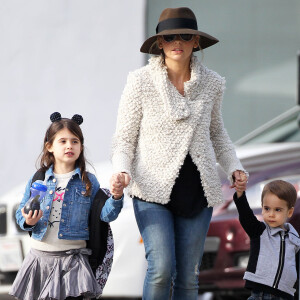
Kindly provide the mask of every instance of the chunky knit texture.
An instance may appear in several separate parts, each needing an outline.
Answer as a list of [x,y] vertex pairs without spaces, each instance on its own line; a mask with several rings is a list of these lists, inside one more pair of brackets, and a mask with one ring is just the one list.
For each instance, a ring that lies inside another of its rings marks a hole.
[[234,170],[243,170],[241,163],[237,158],[234,147],[224,127],[221,112],[221,104],[225,87],[225,80],[216,73],[203,66],[194,55],[191,60],[191,79],[184,84],[185,95],[182,96],[168,78],[167,69],[163,62],[162,57],[158,56],[150,58],[149,64],[129,74],[127,82],[120,101],[116,130],[113,140],[113,148],[112,159],[114,172],[128,172],[133,179],[127,190],[131,196],[136,196],[150,202],[165,204],[169,202],[172,189],[181,167],[188,152],[189,152],[201,175],[201,180],[209,206],[213,206],[222,202],[221,183],[217,172],[216,163],[218,162],[230,178]]

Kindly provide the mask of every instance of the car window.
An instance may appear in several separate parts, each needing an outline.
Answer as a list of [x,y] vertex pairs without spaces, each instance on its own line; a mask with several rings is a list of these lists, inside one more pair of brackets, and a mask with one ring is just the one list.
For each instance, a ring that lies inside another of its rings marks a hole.
[[251,144],[270,143],[293,142],[300,142],[300,131],[298,123],[298,113],[292,115],[285,119],[270,127],[253,137],[241,144],[246,145]]
[[[258,183],[260,184],[256,184],[247,189],[246,193],[249,204],[252,209],[261,207],[261,200],[260,196],[262,191],[265,184],[266,183]],[[234,202],[232,201],[228,207],[228,210],[236,210],[236,206]]]

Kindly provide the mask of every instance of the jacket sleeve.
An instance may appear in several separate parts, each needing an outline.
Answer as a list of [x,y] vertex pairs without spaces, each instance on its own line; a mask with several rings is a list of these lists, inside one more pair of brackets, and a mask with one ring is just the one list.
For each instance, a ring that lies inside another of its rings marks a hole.
[[[92,195],[92,199],[93,199],[92,203],[94,202],[97,196],[100,189],[104,192],[101,193],[107,196],[105,198],[105,201],[101,202],[104,203],[100,213],[100,219],[105,222],[111,222],[115,220],[118,216],[123,206],[123,202],[124,196],[122,196],[122,198],[118,200],[114,200],[112,196],[109,191],[110,190],[102,189],[100,188],[100,184],[95,175],[89,173],[89,178],[91,181],[93,186]],[[91,209],[93,210],[95,208],[92,204]]]
[[142,107],[140,97],[141,91],[138,76],[133,73],[130,73],[127,80],[127,83],[122,94],[119,106],[116,129],[113,139],[112,152],[112,158],[113,170],[115,173],[120,172],[125,172],[131,175],[131,164],[134,157],[142,116]]
[[259,237],[265,229],[266,227],[264,223],[259,221],[254,214],[248,203],[245,193],[239,198],[237,198],[236,192],[234,195],[234,201],[236,205],[239,215],[239,219],[242,226],[250,238]]
[[225,79],[220,78],[219,82],[221,86],[220,86],[215,98],[213,107],[211,115],[210,134],[211,139],[215,153],[217,161],[226,173],[229,179],[232,183],[232,176],[233,172],[237,170],[241,170],[248,174],[244,169],[241,163],[236,155],[235,148],[224,126],[221,109],[222,105],[223,97],[225,86]]
[[101,218],[102,221],[107,222],[111,222],[115,220],[118,216],[123,206],[124,195],[122,198],[118,200],[115,200],[111,197],[106,200],[105,204],[102,209],[100,218]]
[[34,227],[35,226],[26,226],[25,221],[25,219],[22,214],[21,210],[25,205],[28,200],[29,200],[30,196],[30,189],[33,175],[28,182],[26,186],[24,194],[21,202],[16,212],[16,221],[20,228],[23,230],[27,231],[31,231]]

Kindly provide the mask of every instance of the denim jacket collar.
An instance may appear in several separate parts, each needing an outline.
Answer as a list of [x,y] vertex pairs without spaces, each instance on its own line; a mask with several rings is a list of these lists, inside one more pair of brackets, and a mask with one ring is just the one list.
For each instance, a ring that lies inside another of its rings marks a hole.
[[[45,181],[47,182],[49,179],[50,178],[54,177],[53,166],[52,164],[47,171],[45,173]],[[78,174],[79,178],[81,178],[81,174],[80,169],[78,166],[75,170],[74,176]]]

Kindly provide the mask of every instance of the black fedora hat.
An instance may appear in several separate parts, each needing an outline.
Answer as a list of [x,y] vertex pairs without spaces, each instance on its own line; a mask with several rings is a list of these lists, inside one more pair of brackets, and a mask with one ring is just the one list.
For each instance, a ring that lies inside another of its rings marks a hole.
[[[159,36],[171,34],[192,34],[201,36],[199,43],[202,50],[213,45],[217,43],[219,40],[212,36],[204,32],[198,31],[197,21],[195,16],[192,10],[186,7],[181,7],[179,8],[167,8],[163,10],[160,16],[158,24],[156,28],[156,35],[152,36],[146,40],[143,44],[140,49],[141,52],[149,54],[160,54],[161,50],[157,46],[157,44],[154,44]],[[200,50],[199,46],[192,51],[198,51]]]

